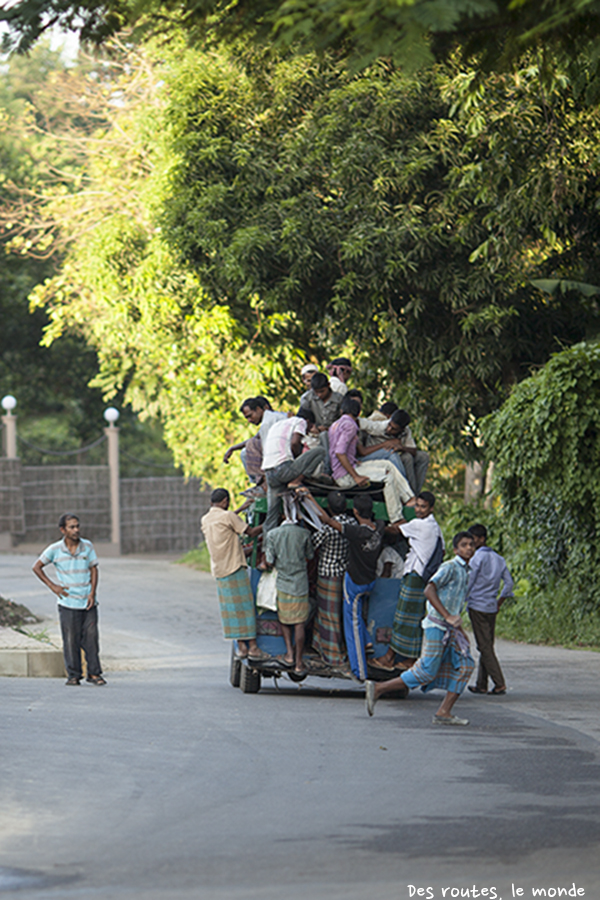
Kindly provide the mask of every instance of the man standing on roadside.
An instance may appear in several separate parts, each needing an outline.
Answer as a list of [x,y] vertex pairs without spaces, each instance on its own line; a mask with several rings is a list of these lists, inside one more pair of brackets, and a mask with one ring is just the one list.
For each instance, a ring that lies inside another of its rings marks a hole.
[[[66,685],[79,685],[82,678],[81,649],[85,653],[87,668],[87,682],[97,685],[105,685],[99,658],[98,621],[96,594],[98,579],[98,560],[92,543],[80,537],[80,524],[78,516],[69,513],[62,515],[58,524],[64,539],[47,546],[33,566],[34,573],[58,597],[58,609],[62,635],[64,661],[68,676]],[[52,581],[42,570],[50,563],[54,565],[58,583]]]
[[[467,601],[468,611],[480,657],[476,684],[468,686],[470,691],[477,694],[488,694],[488,676],[492,679],[494,686],[489,693],[493,695],[502,695],[506,693],[506,685],[502,671],[494,650],[495,628],[496,616],[504,600],[513,595],[513,580],[502,556],[486,545],[487,537],[487,530],[483,524],[476,524],[467,529],[474,539],[475,553],[470,563],[471,571]],[[501,581],[503,585],[502,595],[498,597]]]

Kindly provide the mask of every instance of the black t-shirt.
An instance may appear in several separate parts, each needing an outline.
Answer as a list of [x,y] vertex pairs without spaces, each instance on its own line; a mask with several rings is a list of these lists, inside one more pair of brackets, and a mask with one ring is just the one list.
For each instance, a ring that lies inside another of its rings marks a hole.
[[344,524],[342,533],[349,543],[349,552],[348,573],[354,584],[363,585],[372,582],[376,577],[376,571],[377,561],[382,548],[383,536],[385,526],[383,522],[377,521],[374,528],[356,523]]

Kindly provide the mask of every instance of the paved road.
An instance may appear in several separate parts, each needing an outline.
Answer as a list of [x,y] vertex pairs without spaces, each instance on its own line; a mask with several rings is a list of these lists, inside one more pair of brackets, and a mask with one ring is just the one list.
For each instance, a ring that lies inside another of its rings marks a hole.
[[[600,898],[598,654],[505,644],[500,648],[511,690],[505,698],[465,696],[459,707],[473,722],[469,729],[435,729],[429,724],[437,699],[417,694],[407,701],[381,701],[372,720],[365,715],[361,692],[318,680],[247,696],[227,684],[228,647],[221,637],[214,588],[210,577],[160,560],[120,559],[103,561],[101,569],[101,632],[108,687],[65,688],[59,679],[0,679],[3,701],[0,825],[0,896],[19,898],[125,898],[136,900],[213,900],[245,898],[339,900],[409,900],[412,887],[425,889],[419,896],[513,898],[512,883],[529,899],[533,888],[583,890],[586,898]],[[54,599],[32,578],[29,558],[0,554],[0,592],[49,615]]]

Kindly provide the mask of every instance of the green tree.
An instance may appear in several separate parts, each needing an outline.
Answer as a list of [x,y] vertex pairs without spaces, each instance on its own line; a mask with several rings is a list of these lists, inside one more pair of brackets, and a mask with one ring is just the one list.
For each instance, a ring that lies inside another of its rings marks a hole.
[[[48,99],[41,93],[27,117],[13,118],[14,132],[38,134],[46,146],[68,146],[77,159],[57,173],[55,167],[37,167],[26,187],[15,185],[2,213],[9,239],[9,249],[26,257],[47,256],[60,263],[57,270],[31,293],[34,310],[45,308],[49,321],[43,343],[54,349],[71,333],[82,334],[99,357],[100,371],[93,384],[107,398],[122,395],[145,420],[160,420],[165,425],[165,437],[177,461],[187,473],[234,486],[241,480],[239,459],[227,467],[221,462],[226,445],[248,435],[248,428],[238,409],[241,398],[281,387],[299,357],[292,339],[298,329],[291,314],[263,314],[259,304],[247,306],[237,319],[225,304],[209,300],[193,272],[177,264],[156,223],[156,210],[167,202],[159,174],[173,162],[158,136],[164,129],[162,71],[153,67],[142,53],[118,57],[119,48],[109,69],[96,78],[83,73],[63,73],[53,84],[53,102],[59,113],[51,120],[39,120]],[[85,110],[85,116],[76,121],[68,114],[72,108]]]
[[[41,309],[30,314],[28,296],[36,285],[53,274],[56,265],[41,248],[37,257],[30,256],[27,245],[22,242],[17,253],[7,253],[6,240],[16,235],[8,210],[18,214],[23,211],[19,198],[23,190],[31,190],[37,182],[39,166],[50,166],[55,176],[65,163],[66,155],[63,148],[47,148],[39,131],[42,120],[51,121],[56,111],[50,103],[39,102],[40,116],[33,115],[33,100],[54,77],[65,72],[60,56],[41,44],[34,49],[29,57],[14,58],[4,69],[0,78],[0,201],[7,214],[0,221],[0,272],[2,280],[0,311],[2,326],[0,333],[0,389],[2,393],[13,393],[18,399],[18,413],[25,432],[34,429],[35,436],[47,446],[59,447],[64,439],[55,433],[56,417],[64,417],[75,446],[87,442],[100,433],[102,404],[100,391],[85,390],[85,386],[98,370],[96,356],[80,334],[72,333],[48,348],[39,347],[49,317]],[[28,451],[21,446],[21,454],[28,459]]]
[[51,26],[78,31],[83,41],[102,42],[125,27],[134,26],[140,35],[151,33],[178,33],[183,28],[191,44],[248,39],[281,51],[292,47],[301,53],[333,51],[341,52],[355,70],[371,65],[377,58],[386,58],[409,70],[446,58],[449,52],[460,46],[467,57],[477,56],[485,69],[505,67],[531,47],[564,52],[569,58],[580,53],[584,46],[593,46],[600,32],[600,2],[596,0],[438,0],[352,0],[332,0],[326,4],[313,0],[239,0],[234,4],[221,0],[146,0],[134,3],[129,0],[16,0],[0,11],[0,19],[11,28],[4,43],[25,51]]
[[[51,314],[50,341],[70,327],[81,328],[100,355],[103,391],[125,390],[137,410],[162,417],[170,446],[186,470],[214,482],[230,476],[218,459],[225,444],[247,433],[236,409],[242,396],[258,392],[297,402],[291,376],[301,351],[320,358],[343,347],[353,354],[368,403],[382,389],[406,403],[436,445],[478,452],[478,418],[499,407],[513,386],[561,345],[573,343],[598,329],[597,299],[570,292],[544,293],[530,283],[539,277],[598,282],[597,112],[577,102],[568,76],[557,67],[553,84],[542,87],[535,61],[509,75],[491,75],[473,91],[474,73],[442,65],[418,80],[381,63],[353,77],[336,61],[296,57],[275,61],[262,53],[200,53],[161,47],[158,62],[143,52],[124,59],[104,84],[90,78],[83,83],[85,104],[97,111],[98,128],[82,135],[83,173],[68,186],[46,183],[38,212],[67,253],[60,273],[35,295]],[[17,240],[35,240],[27,215]]]
[[501,521],[511,565],[519,580],[516,603],[507,609],[503,628],[510,636],[541,641],[596,644],[600,641],[600,552],[597,540],[600,504],[600,433],[597,410],[600,399],[600,345],[596,341],[579,344],[552,357],[542,370],[516,387],[504,405],[485,422],[484,431],[488,452],[495,462],[495,485],[501,498],[502,512]]
[[198,277],[215,302],[225,301],[239,320],[258,299],[265,313],[293,313],[301,326],[303,347],[353,345],[363,387],[375,391],[378,385],[406,401],[431,436],[474,453],[477,420],[499,406],[513,385],[546,361],[559,344],[575,342],[599,327],[596,298],[584,301],[574,292],[549,297],[529,283],[539,276],[573,277],[594,282],[598,276],[598,213],[597,112],[576,102],[568,76],[558,68],[552,85],[542,88],[535,62],[509,75],[491,75],[473,91],[474,73],[447,65],[415,79],[382,64],[352,77],[338,64],[309,57],[272,61],[260,55],[192,54],[171,70],[167,121],[175,162],[168,167],[162,235]]

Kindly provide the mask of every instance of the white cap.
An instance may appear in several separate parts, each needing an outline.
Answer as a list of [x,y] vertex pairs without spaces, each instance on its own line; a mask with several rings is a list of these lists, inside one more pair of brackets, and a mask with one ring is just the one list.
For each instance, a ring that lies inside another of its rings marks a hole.
[[303,376],[308,373],[310,372],[314,372],[315,373],[319,371],[318,368],[315,364],[310,363],[305,365],[304,365],[301,370],[301,376]]

